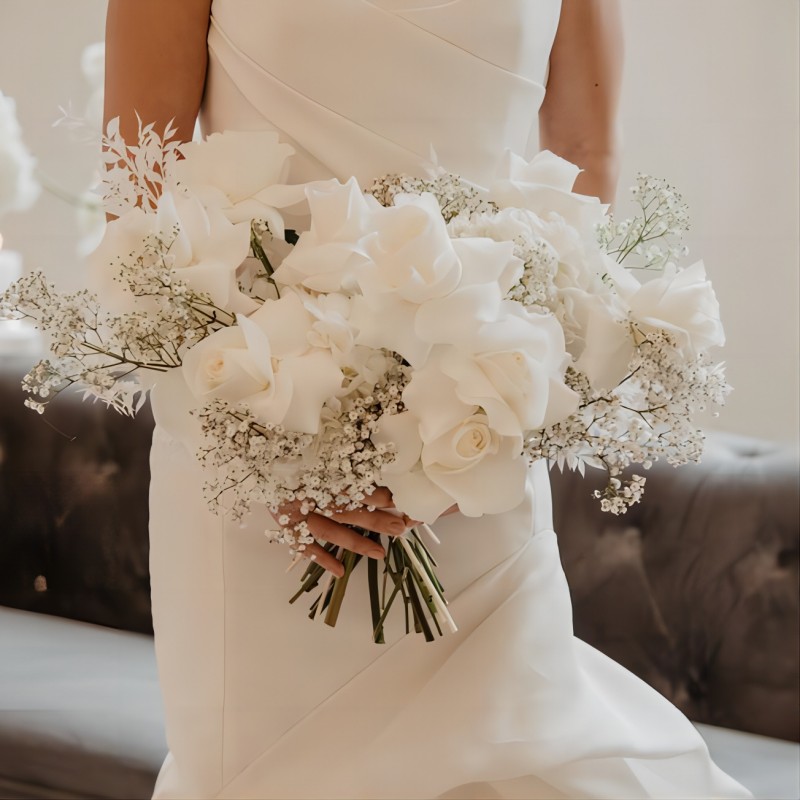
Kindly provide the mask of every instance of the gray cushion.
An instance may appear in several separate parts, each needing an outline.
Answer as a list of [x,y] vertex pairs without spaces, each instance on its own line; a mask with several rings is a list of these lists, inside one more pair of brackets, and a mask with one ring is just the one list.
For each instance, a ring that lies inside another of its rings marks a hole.
[[695,721],[795,741],[800,733],[800,621],[799,562],[800,457],[797,448],[718,432],[711,436],[702,462],[675,469],[665,462],[657,463],[648,474],[644,501],[620,517],[601,513],[590,493],[602,483],[603,473],[590,469],[583,484],[572,475],[552,471],[555,528],[573,603],[576,635],[646,680]]
[[748,788],[758,800],[797,800],[800,796],[800,746],[794,743],[698,723],[697,728],[705,740],[713,759],[722,769]]
[[59,618],[0,607],[0,797],[67,797],[150,798],[156,775],[167,750],[163,730],[163,712],[157,678],[152,637]]
[[[31,363],[0,357],[0,605],[40,612],[143,633],[151,633],[148,561],[148,511],[149,455],[152,419],[146,406],[134,420],[108,410],[102,403],[82,402],[77,392],[66,392],[41,416],[25,407],[20,381]],[[47,581],[45,592],[36,580],[40,575]]]

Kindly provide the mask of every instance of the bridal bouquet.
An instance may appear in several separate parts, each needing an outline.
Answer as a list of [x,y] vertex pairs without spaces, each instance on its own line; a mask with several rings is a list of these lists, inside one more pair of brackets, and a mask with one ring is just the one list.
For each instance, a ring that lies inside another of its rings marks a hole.
[[[545,151],[529,162],[507,153],[493,185],[481,190],[453,174],[383,176],[367,187],[331,180],[299,185],[283,183],[292,150],[270,133],[224,133],[181,147],[144,125],[134,147],[125,143],[112,123],[106,137],[105,207],[116,216],[90,261],[93,290],[59,295],[40,273],[29,275],[3,295],[0,312],[33,318],[49,341],[52,357],[39,363],[24,379],[31,407],[41,412],[54,395],[73,384],[125,414],[135,413],[150,388],[169,401],[176,430],[208,470],[207,501],[218,512],[241,518],[253,504],[265,504],[282,527],[269,535],[299,553],[313,540],[307,525],[284,512],[289,503],[299,503],[304,515],[365,507],[376,486],[389,487],[397,507],[420,524],[388,543],[382,580],[375,561],[368,565],[374,641],[382,641],[385,615],[399,595],[406,609],[406,623],[430,639],[446,625],[454,629],[425,535],[428,525],[454,504],[466,516],[500,513],[516,507],[524,497],[528,463],[541,458],[582,471],[586,465],[607,470],[609,482],[598,497],[604,510],[619,514],[641,499],[644,477],[622,478],[623,469],[664,457],[675,465],[699,458],[703,438],[690,419],[709,404],[721,404],[728,389],[722,370],[706,353],[724,341],[717,302],[701,262],[681,269],[680,236],[689,224],[681,197],[666,183],[642,176],[633,191],[641,213],[617,223],[598,200],[571,192],[579,168]],[[334,625],[350,574],[360,557],[326,544],[347,568],[337,580],[312,562],[297,593],[315,592],[311,613]]]

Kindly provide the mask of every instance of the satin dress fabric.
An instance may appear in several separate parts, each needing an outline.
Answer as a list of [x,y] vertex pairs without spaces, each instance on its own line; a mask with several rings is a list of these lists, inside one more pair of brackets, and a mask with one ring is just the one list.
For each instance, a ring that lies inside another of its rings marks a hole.
[[[151,578],[156,651],[165,707],[169,754],[157,779],[155,798],[745,798],[749,793],[715,766],[693,725],[661,695],[605,656],[573,636],[571,604],[552,523],[548,472],[543,462],[531,467],[524,503],[507,513],[470,519],[456,514],[435,523],[441,545],[433,547],[458,631],[432,643],[404,632],[400,612],[392,618],[386,645],[373,645],[364,563],[353,576],[336,628],[308,619],[308,601],[286,602],[298,586],[298,572],[287,574],[288,553],[263,535],[272,522],[261,507],[241,524],[211,514],[203,500],[203,475],[181,438],[171,433],[178,410],[156,390],[152,400],[157,423],[151,456]],[[559,19],[559,0],[214,0],[208,41],[210,64],[202,115],[203,131],[271,129],[296,148],[291,181],[357,176],[362,182],[399,169],[418,173],[433,160],[479,184],[487,183],[504,147],[529,156],[536,140],[536,116],[545,92],[548,57]]]

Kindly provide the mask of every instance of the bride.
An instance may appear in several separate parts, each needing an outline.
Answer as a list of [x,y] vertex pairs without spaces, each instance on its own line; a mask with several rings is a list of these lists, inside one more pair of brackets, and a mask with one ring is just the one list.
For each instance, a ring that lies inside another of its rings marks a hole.
[[[262,536],[271,521],[263,508],[241,525],[211,515],[202,497],[203,476],[180,436],[182,408],[159,386],[152,395],[156,422],[151,461],[151,576],[155,639],[170,751],[155,785],[156,798],[739,798],[751,795],[714,765],[700,736],[682,714],[643,682],[572,635],[571,606],[552,526],[547,469],[541,462],[530,470],[525,501],[511,512],[474,519],[461,516],[456,508],[436,523],[442,579],[461,630],[431,644],[396,632],[383,647],[371,643],[368,604],[352,603],[335,629],[307,621],[305,607],[287,605],[298,578],[285,572],[286,554]],[[198,113],[204,134],[227,129],[275,131],[294,148],[291,182],[354,176],[364,180],[393,171],[421,172],[434,150],[441,165],[485,186],[503,149],[531,156],[538,125],[541,144],[584,168],[575,189],[611,202],[616,184],[616,113],[622,49],[616,0],[535,0],[109,0],[107,27],[106,118],[120,117],[123,136],[136,139],[136,114],[161,126],[174,118],[180,139],[190,140]],[[347,521],[391,536],[404,521],[391,513],[391,494],[379,489],[373,505],[334,522],[312,513],[307,522],[316,537],[380,559],[384,550],[346,525]],[[335,574],[343,568],[317,544],[307,552]]]

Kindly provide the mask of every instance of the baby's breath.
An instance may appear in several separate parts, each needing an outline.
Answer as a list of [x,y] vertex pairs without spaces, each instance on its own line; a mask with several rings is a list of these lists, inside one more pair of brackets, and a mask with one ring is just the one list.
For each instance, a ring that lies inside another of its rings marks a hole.
[[459,214],[470,214],[482,212],[492,213],[497,210],[496,205],[483,197],[478,189],[456,174],[445,173],[434,178],[423,179],[401,174],[390,174],[376,180],[367,191],[385,207],[393,206],[398,194],[416,194],[431,193],[437,198],[444,220],[448,222]]
[[145,398],[138,379],[140,370],[160,372],[179,367],[185,350],[218,329],[232,324],[235,320],[231,314],[215,306],[207,296],[192,290],[171,269],[170,250],[177,231],[167,238],[157,235],[147,236],[138,252],[119,257],[115,263],[116,279],[135,301],[142,303],[141,309],[118,315],[107,312],[96,295],[85,289],[70,293],[59,292],[42,272],[31,273],[12,285],[0,298],[0,317],[25,318],[33,321],[42,333],[51,355],[32,369],[23,382],[23,389],[37,397],[32,407],[41,412],[50,400],[69,387],[78,385],[86,396],[98,399],[124,414],[133,415]]
[[597,229],[598,242],[603,249],[622,263],[631,256],[635,257],[627,267],[643,269],[657,269],[669,262],[676,262],[688,254],[688,248],[681,243],[682,236],[689,230],[689,211],[680,194],[664,180],[640,173],[630,191],[633,199],[641,210],[636,216],[617,222],[610,215],[606,223]]
[[572,367],[567,369],[566,382],[581,398],[579,410],[566,419],[531,436],[526,443],[525,450],[530,459],[547,458],[551,463],[583,472],[586,465],[607,470],[609,481],[604,491],[595,493],[603,510],[619,514],[641,500],[645,479],[635,475],[626,481],[622,479],[623,472],[632,465],[640,463],[646,471],[655,460],[663,459],[674,466],[700,460],[705,436],[692,422],[697,414],[713,406],[723,406],[730,387],[725,380],[723,366],[714,364],[705,354],[689,362],[670,334],[663,330],[646,335],[640,333],[627,376],[611,391],[594,391],[585,375]]
[[[264,504],[278,521],[284,514],[282,506],[296,502],[324,513],[336,510],[360,508],[376,487],[379,474],[394,459],[394,446],[374,443],[371,438],[383,414],[397,414],[403,410],[402,393],[410,378],[410,370],[395,355],[387,354],[385,371],[373,385],[360,384],[341,398],[332,399],[323,407],[319,435],[290,432],[281,426],[260,423],[245,406],[233,407],[218,399],[197,412],[205,440],[197,455],[212,476],[205,488],[207,499],[211,505],[237,518],[244,517],[253,503]],[[302,522],[271,533],[272,539],[299,549],[312,540]]]

